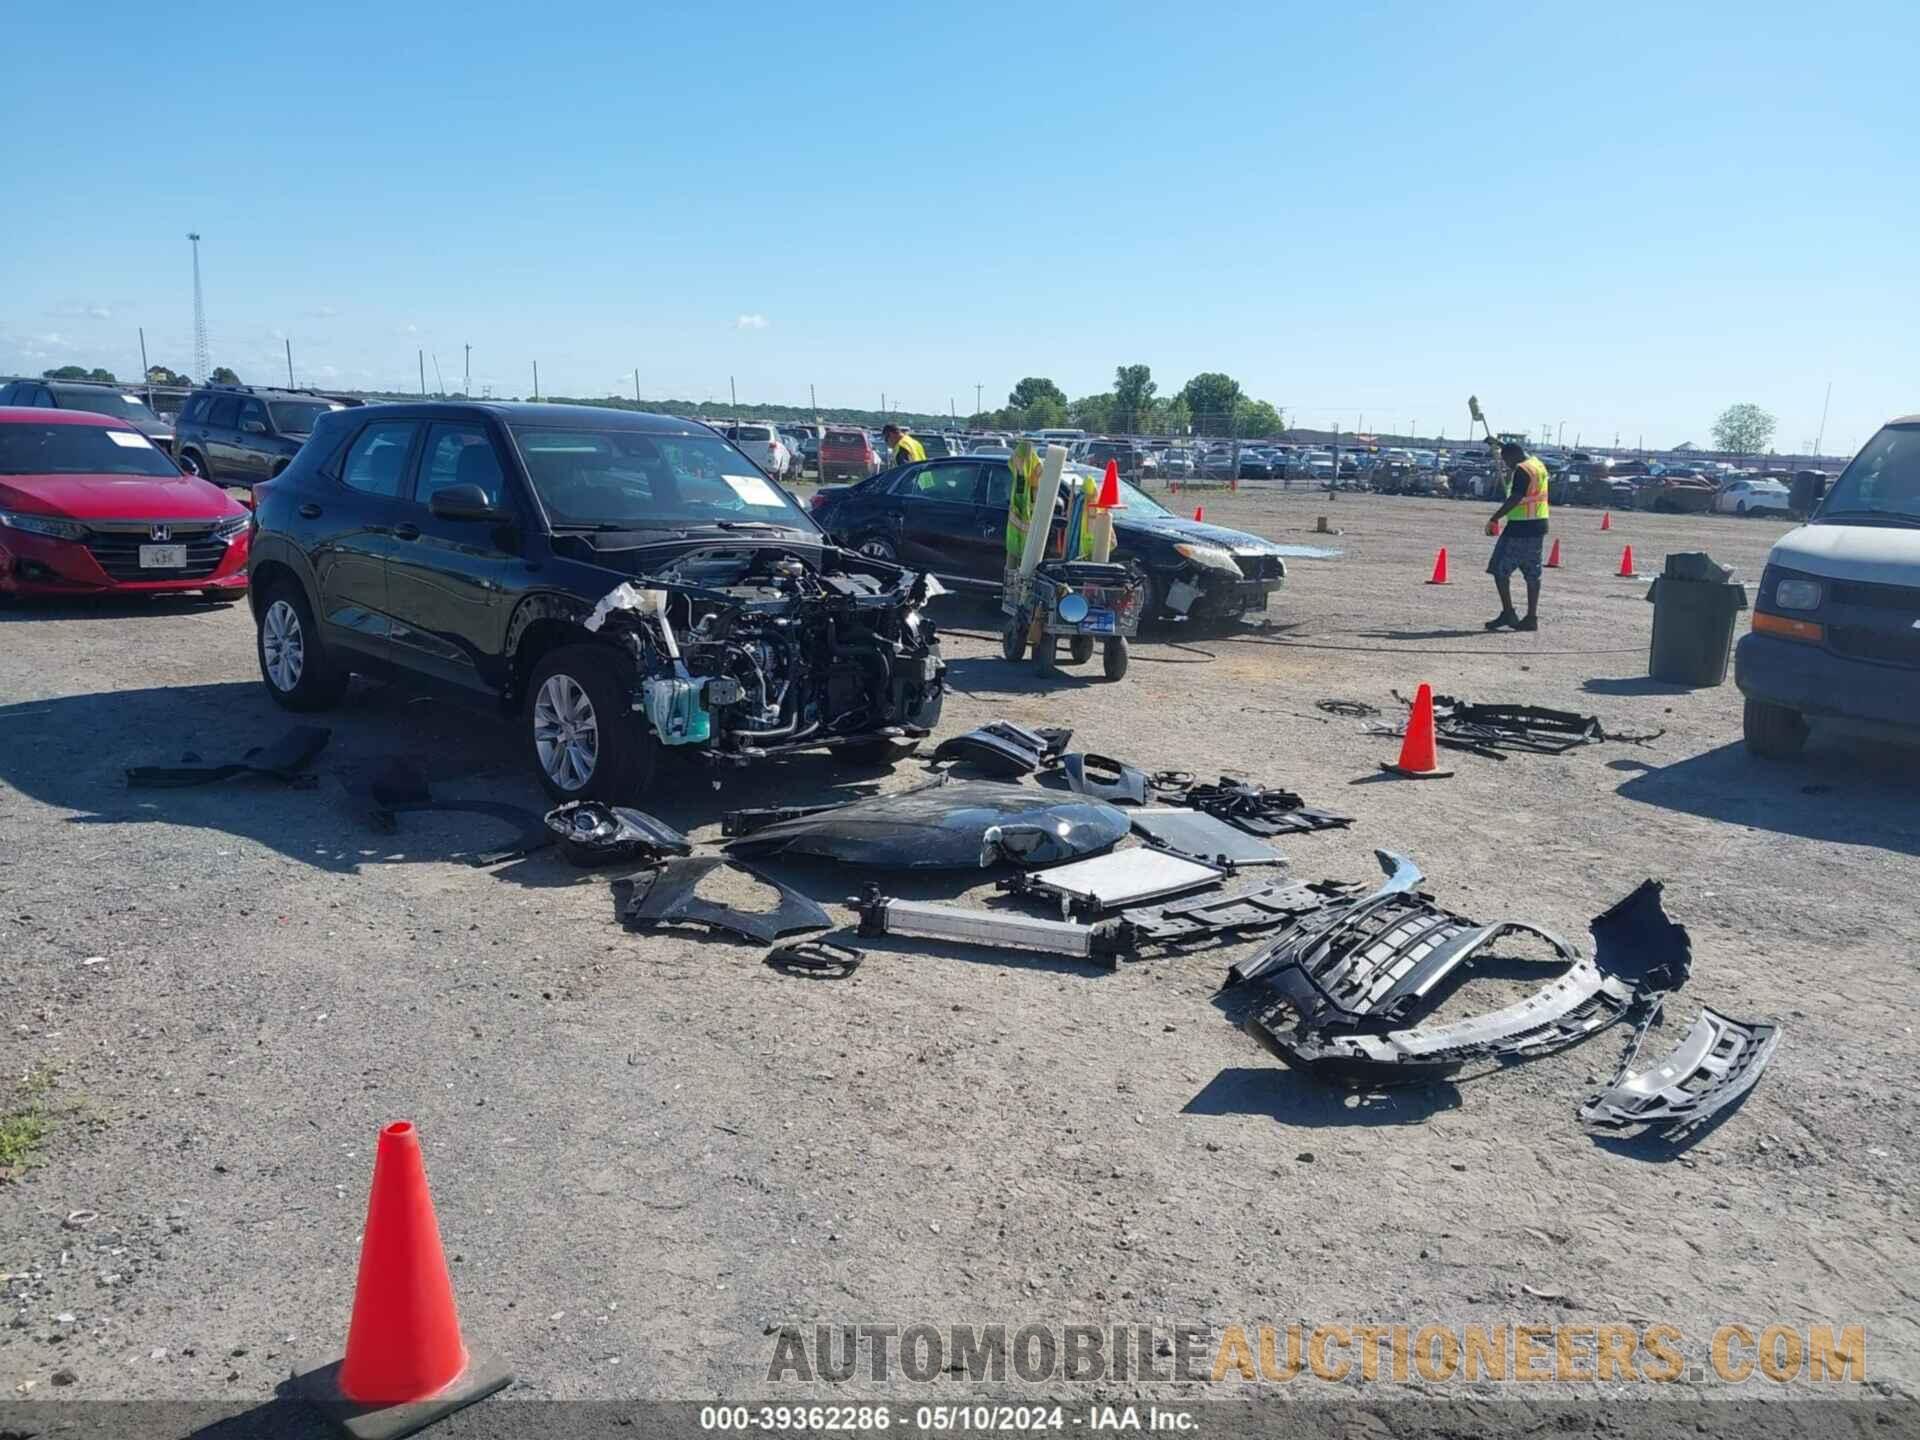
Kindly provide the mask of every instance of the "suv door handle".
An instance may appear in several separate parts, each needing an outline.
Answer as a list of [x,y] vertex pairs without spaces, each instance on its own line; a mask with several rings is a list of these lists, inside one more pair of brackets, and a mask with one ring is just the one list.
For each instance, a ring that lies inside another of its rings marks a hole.
[[304,518],[311,519],[319,518],[323,512],[321,506],[311,501],[300,505],[298,509],[298,514]]
[[397,539],[409,541],[418,539],[421,533],[419,527],[411,523],[402,523],[395,526],[392,532]]

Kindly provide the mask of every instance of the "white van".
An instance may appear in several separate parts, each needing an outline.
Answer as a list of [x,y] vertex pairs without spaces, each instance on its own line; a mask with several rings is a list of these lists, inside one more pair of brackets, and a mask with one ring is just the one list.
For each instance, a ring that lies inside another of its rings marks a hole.
[[1742,638],[1736,651],[1736,684],[1745,698],[1743,736],[1751,754],[1787,759],[1801,751],[1812,718],[1839,718],[1912,740],[1920,739],[1920,414],[1883,425],[1821,498],[1796,486],[1796,509],[1811,509],[1807,522],[1781,538],[1772,548],[1753,608],[1751,632]]

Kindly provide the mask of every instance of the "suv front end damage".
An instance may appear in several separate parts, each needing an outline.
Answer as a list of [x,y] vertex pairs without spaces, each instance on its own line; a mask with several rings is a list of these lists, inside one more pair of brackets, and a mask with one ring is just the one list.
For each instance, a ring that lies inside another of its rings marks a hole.
[[[811,547],[735,543],[701,547],[676,554],[670,563],[607,592],[584,623],[632,660],[631,708],[660,745],[690,749],[715,762],[740,764],[799,749],[842,747],[879,754],[927,735],[942,712],[945,668],[935,627],[923,610],[940,588],[934,577]],[[842,568],[826,565],[828,556],[853,562]]]

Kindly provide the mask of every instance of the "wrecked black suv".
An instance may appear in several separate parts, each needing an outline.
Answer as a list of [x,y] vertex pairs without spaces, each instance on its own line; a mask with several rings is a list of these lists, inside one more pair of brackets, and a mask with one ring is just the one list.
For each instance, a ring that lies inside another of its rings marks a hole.
[[666,747],[729,764],[824,745],[867,763],[888,758],[931,730],[943,706],[945,665],[924,604],[940,587],[930,576],[835,548],[795,502],[737,449],[707,427],[667,417],[587,407],[528,404],[418,403],[329,412],[286,472],[258,485],[249,580],[262,676],[276,701],[294,711],[335,704],[353,673],[446,681],[517,707],[526,744],[548,792],[559,798],[625,799],[646,787]]

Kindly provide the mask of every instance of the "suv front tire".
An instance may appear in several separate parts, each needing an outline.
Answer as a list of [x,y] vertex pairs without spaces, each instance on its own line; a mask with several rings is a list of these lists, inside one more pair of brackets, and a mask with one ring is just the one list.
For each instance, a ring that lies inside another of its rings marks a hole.
[[524,733],[533,764],[547,793],[558,802],[593,799],[613,803],[630,801],[652,783],[658,751],[644,717],[632,711],[619,654],[608,645],[567,645],[550,652],[535,665],[527,686],[523,714]]
[[321,646],[312,611],[299,582],[284,578],[266,587],[257,613],[256,648],[262,677],[273,699],[284,708],[299,712],[324,710],[338,703],[349,684],[349,672],[336,664]]

